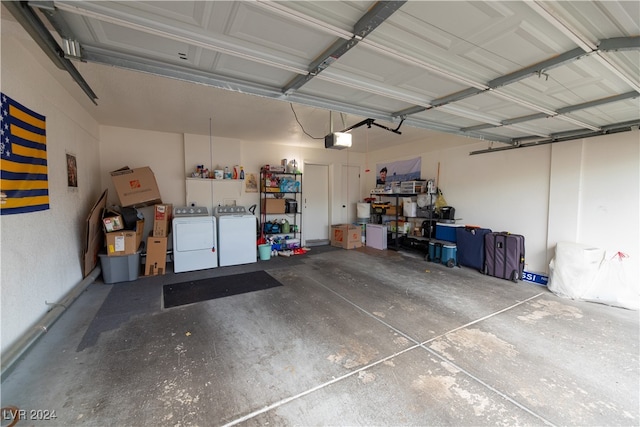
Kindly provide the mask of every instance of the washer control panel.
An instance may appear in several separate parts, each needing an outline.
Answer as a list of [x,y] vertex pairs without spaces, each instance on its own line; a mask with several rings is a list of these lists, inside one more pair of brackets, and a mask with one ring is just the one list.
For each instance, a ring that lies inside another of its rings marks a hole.
[[178,207],[174,208],[174,217],[183,217],[204,216],[209,216],[209,212],[207,207],[197,206],[187,206],[183,207]]
[[228,206],[224,205],[226,206],[217,206],[215,209],[215,214],[218,215],[229,215],[246,214],[247,210],[244,206]]

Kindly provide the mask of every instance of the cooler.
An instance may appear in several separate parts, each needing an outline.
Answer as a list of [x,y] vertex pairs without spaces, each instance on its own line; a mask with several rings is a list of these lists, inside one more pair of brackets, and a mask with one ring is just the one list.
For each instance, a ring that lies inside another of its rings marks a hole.
[[438,222],[436,225],[435,238],[438,240],[443,240],[449,242],[457,242],[456,232],[456,228],[465,226],[462,224],[455,224]]
[[451,242],[439,240],[430,240],[429,243],[429,251],[428,256],[430,261],[434,262],[438,262],[448,266],[449,267],[454,267],[457,263],[457,245]]

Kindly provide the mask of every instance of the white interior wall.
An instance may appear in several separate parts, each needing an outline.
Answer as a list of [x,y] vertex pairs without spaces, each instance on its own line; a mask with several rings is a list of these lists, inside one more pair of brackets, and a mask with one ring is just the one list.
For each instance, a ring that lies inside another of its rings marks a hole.
[[[454,206],[460,223],[482,226],[497,231],[508,231],[526,236],[526,271],[548,273],[548,265],[558,241],[571,241],[600,247],[614,252],[621,251],[629,255],[630,271],[638,272],[639,264],[640,138],[636,131],[540,146],[470,156],[469,152],[487,148],[486,142],[460,147],[460,137],[443,135],[442,142],[450,141],[452,147],[426,152],[419,143],[370,153],[369,161],[374,167],[376,162],[407,159],[422,155],[422,179],[436,178],[440,163],[439,185],[449,205]],[[375,176],[368,176],[366,189],[375,187]],[[632,279],[637,281],[638,274]]]
[[[51,308],[48,304],[57,302],[82,280],[82,252],[85,236],[85,222],[90,209],[100,195],[99,162],[99,134],[98,125],[53,78],[51,73],[67,73],[53,68],[48,59],[18,24],[2,20],[1,59],[2,65],[1,88],[2,92],[29,108],[46,117],[48,178],[50,210],[24,214],[0,216],[1,286],[1,348],[3,353]],[[66,152],[76,155],[78,171],[78,188],[72,189],[67,186]],[[49,64],[51,69],[45,68],[42,64]]]
[[[635,281],[639,278],[638,260],[640,253],[638,247],[640,240],[640,211],[638,198],[640,194],[640,134],[637,130],[631,133],[616,134],[605,137],[586,139],[582,145],[583,155],[581,179],[580,183],[579,224],[577,241],[605,249],[610,253],[623,252],[628,254],[635,267]],[[555,238],[554,245],[559,240]]]
[[[227,166],[242,165],[246,173],[258,174],[263,164],[280,164],[281,159],[296,160],[303,173],[303,193],[304,191],[304,162],[330,165],[330,174],[331,204],[335,205],[341,202],[339,189],[346,183],[341,174],[341,166],[347,164],[361,166],[364,157],[363,153],[353,153],[346,150],[331,150],[283,145],[265,145],[255,141],[245,141],[206,135],[184,134],[171,134],[142,130],[105,126],[100,126],[101,144],[101,173],[102,187],[109,189],[109,204],[118,203],[110,177],[109,172],[126,165],[132,168],[144,166],[148,166],[154,171],[163,202],[182,206],[190,202],[187,198],[187,177],[194,171],[196,166],[203,164],[208,169]],[[231,182],[210,182],[204,179],[202,183],[190,181],[189,186],[199,186],[198,195],[213,190],[213,206],[227,199],[234,199],[238,205],[250,206],[259,203],[259,193],[247,193],[241,183]],[[330,223],[340,222],[340,212],[333,210],[330,217]],[[151,218],[150,208],[141,208],[145,218]],[[149,231],[150,221],[146,221],[145,234]]]

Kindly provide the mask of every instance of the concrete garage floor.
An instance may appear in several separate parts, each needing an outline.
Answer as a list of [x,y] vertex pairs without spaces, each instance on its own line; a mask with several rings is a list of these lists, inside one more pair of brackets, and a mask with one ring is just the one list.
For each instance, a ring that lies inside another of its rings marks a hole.
[[[491,278],[467,268],[451,268],[424,261],[419,254],[368,249],[344,250],[319,246],[306,255],[197,272],[174,274],[111,285],[95,282],[83,293],[2,383],[2,406],[13,405],[26,410],[52,410],[57,418],[48,421],[26,420],[19,425],[152,426],[411,425],[639,425],[639,313],[602,305],[559,298],[543,287]],[[207,277],[227,275],[264,268],[285,286],[168,309],[162,308],[162,285]]]

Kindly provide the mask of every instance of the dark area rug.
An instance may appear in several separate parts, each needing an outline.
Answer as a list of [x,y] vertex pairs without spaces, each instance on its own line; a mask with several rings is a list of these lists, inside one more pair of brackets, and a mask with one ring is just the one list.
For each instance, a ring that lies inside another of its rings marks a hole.
[[163,286],[164,308],[169,308],[192,303],[224,297],[282,286],[280,282],[265,271],[257,271],[227,276],[210,278]]

